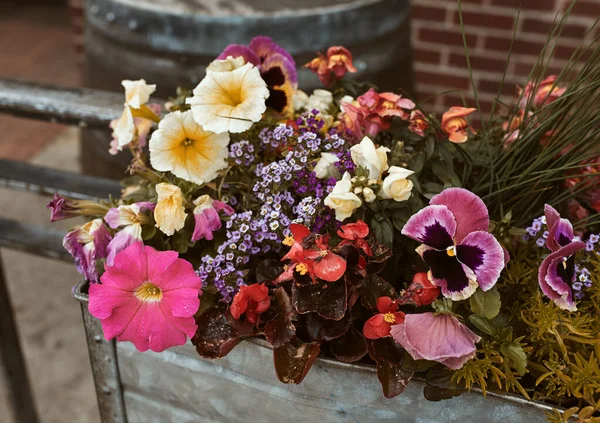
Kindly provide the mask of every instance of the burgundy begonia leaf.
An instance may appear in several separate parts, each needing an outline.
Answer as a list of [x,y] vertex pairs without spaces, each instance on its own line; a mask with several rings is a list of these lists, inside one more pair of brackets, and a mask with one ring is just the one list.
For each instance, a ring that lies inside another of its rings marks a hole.
[[337,359],[343,362],[352,363],[361,359],[368,353],[368,349],[366,340],[362,333],[352,327],[351,329],[342,336],[329,342],[330,351]]
[[311,343],[305,343],[294,337],[291,341],[278,348],[274,348],[274,363],[277,376],[281,382],[290,384],[291,383],[298,384],[302,382],[320,352],[320,348],[319,343],[315,342]]
[[370,275],[362,286],[361,289],[361,302],[364,307],[373,311],[377,311],[377,299],[381,297],[397,298],[397,294],[395,290],[390,283],[389,283],[383,278],[377,275]]
[[252,325],[248,323],[243,323],[233,318],[224,306],[214,306],[196,317],[197,331],[191,341],[200,356],[207,358],[218,358],[223,357],[229,353],[244,337],[249,336],[252,331]]
[[306,321],[306,326],[309,336],[316,341],[329,341],[333,339],[338,338],[346,333],[350,328],[352,321],[351,313],[348,311],[341,320],[337,320],[326,319],[320,316],[316,313],[308,313]]
[[377,362],[377,374],[383,390],[385,398],[392,398],[403,392],[415,372],[411,370],[405,369],[403,363],[405,350],[390,337],[374,340],[368,340],[367,343],[370,357]]
[[380,272],[385,266],[386,261],[393,256],[393,251],[385,245],[381,244],[375,244],[372,248],[373,256],[369,258],[367,268],[367,274],[371,275]]
[[256,283],[270,282],[274,281],[283,271],[283,267],[280,261],[276,260],[268,259],[260,262],[256,269]]
[[274,308],[276,313],[275,317],[265,323],[264,334],[268,342],[272,344],[276,348],[278,348],[290,341],[290,340],[295,334],[296,329],[292,321],[295,313],[289,296],[283,287],[279,287],[274,290],[274,299],[270,308]]
[[292,285],[292,302],[298,313],[303,314],[311,312],[315,312],[326,319],[339,320],[343,318],[347,309],[347,294],[346,280],[343,278],[334,282],[324,282],[319,280],[314,284],[299,284],[295,282]]
[[440,365],[432,368],[428,370],[425,377],[426,385],[423,392],[426,399],[433,401],[438,401],[455,397],[460,395],[466,391],[466,388],[452,381],[453,372]]

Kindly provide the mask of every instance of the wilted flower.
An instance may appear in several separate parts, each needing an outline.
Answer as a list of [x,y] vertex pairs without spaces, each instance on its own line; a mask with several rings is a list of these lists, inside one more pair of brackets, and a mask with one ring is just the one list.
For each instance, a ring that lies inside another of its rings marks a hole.
[[196,241],[202,239],[213,240],[213,232],[218,230],[223,226],[218,212],[223,211],[226,215],[231,215],[235,212],[230,206],[218,200],[213,200],[209,195],[202,195],[192,202],[196,205],[196,206],[193,212],[195,221],[195,228],[191,240]]
[[322,152],[321,157],[313,169],[317,178],[321,179],[334,178],[338,179],[340,176],[339,170],[335,164],[340,160],[337,155],[332,153]]
[[378,195],[384,199],[393,199],[399,202],[408,200],[412,194],[413,182],[407,179],[411,175],[415,172],[396,166],[391,166],[388,171],[388,176],[383,181],[382,187]]
[[356,209],[362,205],[362,202],[358,196],[351,191],[352,188],[351,175],[346,171],[341,180],[337,182],[330,194],[324,199],[324,204],[334,210],[336,215],[336,220],[342,221],[350,217]]
[[183,195],[179,187],[168,183],[161,183],[156,186],[156,191],[158,195],[158,200],[154,210],[154,217],[157,227],[165,234],[169,236],[173,235],[177,231],[184,227],[187,214],[185,213],[185,209],[183,203]]
[[576,277],[574,256],[576,252],[585,248],[585,243],[574,240],[574,233],[572,225],[567,219],[561,218],[558,212],[546,203],[545,208],[545,216],[548,229],[548,236],[546,240],[546,245],[552,252],[543,261],[539,269],[538,280],[543,293],[553,300],[559,308],[573,311],[577,310],[573,295],[573,290],[572,286]]
[[435,285],[440,287],[444,296],[453,300],[460,300],[470,297],[479,286],[483,291],[487,291],[495,285],[505,264],[504,250],[492,234],[488,234],[489,222],[488,210],[480,198],[467,190],[460,188],[449,188],[432,198],[429,205],[411,217],[402,229],[403,234],[422,243],[416,250],[430,267],[428,276]]
[[474,108],[452,107],[442,115],[442,119],[441,126],[443,130],[447,134],[450,141],[454,143],[463,143],[467,141],[468,137],[468,131],[474,134],[477,133],[469,125],[465,117],[478,110]]
[[102,219],[95,219],[88,222],[82,226],[66,234],[63,240],[63,247],[70,253],[74,259],[78,270],[86,279],[92,283],[97,283],[99,277],[95,261],[107,258],[107,248],[112,238],[104,224]]
[[284,240],[284,244],[290,246],[290,251],[281,259],[292,261],[285,272],[277,278],[276,283],[292,279],[294,271],[303,276],[308,274],[314,283],[316,283],[316,278],[329,282],[334,282],[341,278],[345,272],[347,263],[343,258],[330,250],[328,244],[329,240],[328,236],[317,235],[310,243],[310,245],[305,245],[304,242],[311,233],[305,226],[298,224],[291,224],[289,228],[292,235]]
[[265,284],[260,284],[256,283],[248,286],[242,286],[238,292],[234,297],[230,308],[230,312],[235,319],[239,319],[242,314],[246,313],[246,319],[249,323],[254,324],[257,322],[259,315],[269,309],[270,305],[270,300],[268,288]]
[[536,81],[529,81],[523,90],[519,86],[516,93],[521,97],[519,101],[519,107],[523,109],[531,102],[532,107],[535,109],[552,102],[565,93],[566,88],[562,88],[556,85],[557,75],[551,75],[539,83],[539,84],[536,88]]
[[111,208],[107,213],[103,220],[113,229],[123,228],[116,233],[113,239],[108,246],[108,253],[106,261],[106,266],[112,266],[116,255],[123,250],[134,243],[142,240],[142,225],[153,224],[152,213],[156,204],[148,202],[140,202],[129,205],[122,205],[117,208]]
[[102,216],[107,212],[108,208],[106,205],[87,200],[77,200],[65,198],[57,193],[55,193],[53,199],[46,206],[51,212],[51,216],[50,221],[53,222],[78,216]]
[[150,142],[150,160],[154,169],[161,171],[169,171],[178,177],[199,184],[203,184],[211,181],[217,176],[219,171],[227,167],[229,137],[227,133],[218,134],[205,130],[195,121],[191,111],[175,111],[165,116],[160,122],[157,129],[152,135]]
[[419,307],[428,305],[434,302],[440,294],[440,288],[431,283],[426,272],[419,272],[414,275],[412,283],[408,287],[398,302],[404,304],[413,304]]
[[115,257],[114,265],[108,268],[101,278],[102,284],[91,285],[89,289],[89,311],[95,317],[101,320],[104,335],[107,340],[115,338],[119,341],[131,341],[139,351],[150,350],[160,352],[170,347],[185,344],[188,337],[192,337],[197,329],[194,316],[200,305],[201,281],[188,261],[179,258],[175,251],[160,252],[139,242],[128,247]]
[[357,71],[352,62],[352,55],[349,50],[341,46],[333,46],[328,49],[326,57],[319,53],[317,57],[304,66],[309,69],[317,75],[325,87],[328,87],[336,80],[344,76],[348,72],[354,73]]
[[381,180],[381,173],[388,170],[387,153],[391,151],[389,148],[381,146],[377,148],[369,137],[364,137],[360,143],[353,146],[350,149],[352,160],[357,166],[361,166],[369,171],[368,178],[377,181]]
[[435,313],[428,312],[420,314],[405,314],[404,322],[391,327],[391,336],[416,360],[423,360],[436,361],[453,370],[458,370],[469,360],[475,356],[476,350],[475,344],[482,339],[451,314]]
[[219,134],[226,132],[240,133],[248,130],[254,122],[259,121],[266,109],[265,101],[269,96],[269,91],[265,82],[261,77],[259,70],[250,63],[230,71],[215,71],[207,70],[205,77],[193,91],[193,97],[186,99],[186,103],[190,105],[195,121],[206,131],[210,131]]
[[405,313],[398,311],[398,303],[389,297],[385,296],[383,297],[378,297],[376,305],[379,313],[366,321],[363,327],[363,334],[368,339],[378,339],[390,336],[390,332],[393,326],[404,323]]
[[419,110],[412,110],[409,119],[409,123],[408,130],[422,137],[425,135],[425,130],[428,130],[429,125],[423,113]]

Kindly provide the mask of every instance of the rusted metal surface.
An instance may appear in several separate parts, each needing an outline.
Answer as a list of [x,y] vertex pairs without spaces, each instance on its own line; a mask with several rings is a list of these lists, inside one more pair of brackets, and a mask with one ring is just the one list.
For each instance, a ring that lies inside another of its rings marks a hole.
[[[0,363],[3,366],[8,386],[7,390],[11,400],[13,416],[16,423],[38,423],[38,418],[33,398],[32,391],[23,355],[7,284],[6,285],[5,275],[2,264],[2,259],[0,256]],[[0,233],[2,233],[2,229],[0,225]]]
[[[117,343],[116,347],[122,392],[129,422],[162,422],[166,421],[189,422],[237,422],[258,421],[266,423],[288,421],[351,422],[382,422],[451,423],[480,422],[542,423],[546,421],[544,415],[551,407],[512,395],[489,393],[485,399],[479,392],[466,393],[454,399],[438,402],[428,402],[422,394],[424,382],[413,381],[402,395],[390,400],[384,398],[373,366],[347,364],[324,358],[318,359],[301,385],[286,385],[278,381],[273,370],[272,352],[267,343],[256,338],[242,343],[224,358],[217,360],[200,359],[192,345],[172,348],[162,353],[138,352],[130,342]],[[87,296],[77,290],[76,297],[86,307]],[[89,319],[83,323],[91,324]]]
[[101,419],[103,423],[124,423],[128,421],[125,408],[119,370],[119,364],[114,341],[108,341],[104,338],[100,321],[91,316],[87,308],[87,295],[81,291],[82,283],[74,291],[74,297],[81,302],[82,315],[85,327],[86,336],[100,414]]
[[123,109],[123,95],[90,89],[68,88],[40,84],[24,81],[0,79],[0,113],[5,113],[17,116],[59,123],[63,123],[85,127],[99,127],[106,128],[110,121],[121,114]]

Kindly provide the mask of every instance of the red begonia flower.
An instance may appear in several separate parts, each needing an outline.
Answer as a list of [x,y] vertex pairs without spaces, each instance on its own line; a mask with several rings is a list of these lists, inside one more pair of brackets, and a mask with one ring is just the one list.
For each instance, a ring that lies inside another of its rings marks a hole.
[[377,339],[390,336],[391,327],[404,322],[405,315],[402,311],[397,311],[398,303],[389,297],[381,297],[377,299],[377,307],[379,314],[375,315],[365,322],[363,329],[364,336],[369,339]]
[[270,300],[268,288],[265,284],[260,284],[256,283],[248,286],[242,286],[238,292],[234,297],[230,309],[231,314],[235,319],[239,319],[242,314],[246,313],[246,320],[255,325],[259,315],[267,310],[270,306]]

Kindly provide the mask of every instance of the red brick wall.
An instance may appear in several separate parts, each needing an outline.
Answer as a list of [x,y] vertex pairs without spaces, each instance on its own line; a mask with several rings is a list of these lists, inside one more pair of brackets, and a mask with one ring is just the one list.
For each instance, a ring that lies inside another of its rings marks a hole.
[[[516,35],[511,58],[508,65],[502,99],[508,99],[514,95],[516,84],[523,84],[536,61],[551,29],[556,14],[568,8],[569,0],[462,0],[461,5],[470,60],[482,110],[489,111],[499,89],[516,21]],[[440,96],[435,94],[454,89],[462,92],[469,106],[475,107],[464,50],[459,17],[457,0],[412,0],[413,19],[412,24],[417,96],[427,110],[441,113],[451,105],[462,105],[461,93],[453,93]],[[559,40],[550,70],[554,74],[563,67],[576,48],[589,42],[600,33],[598,28],[588,33],[596,18],[600,17],[600,0],[579,0],[575,5]],[[522,4],[520,16],[517,23],[518,4]]]

